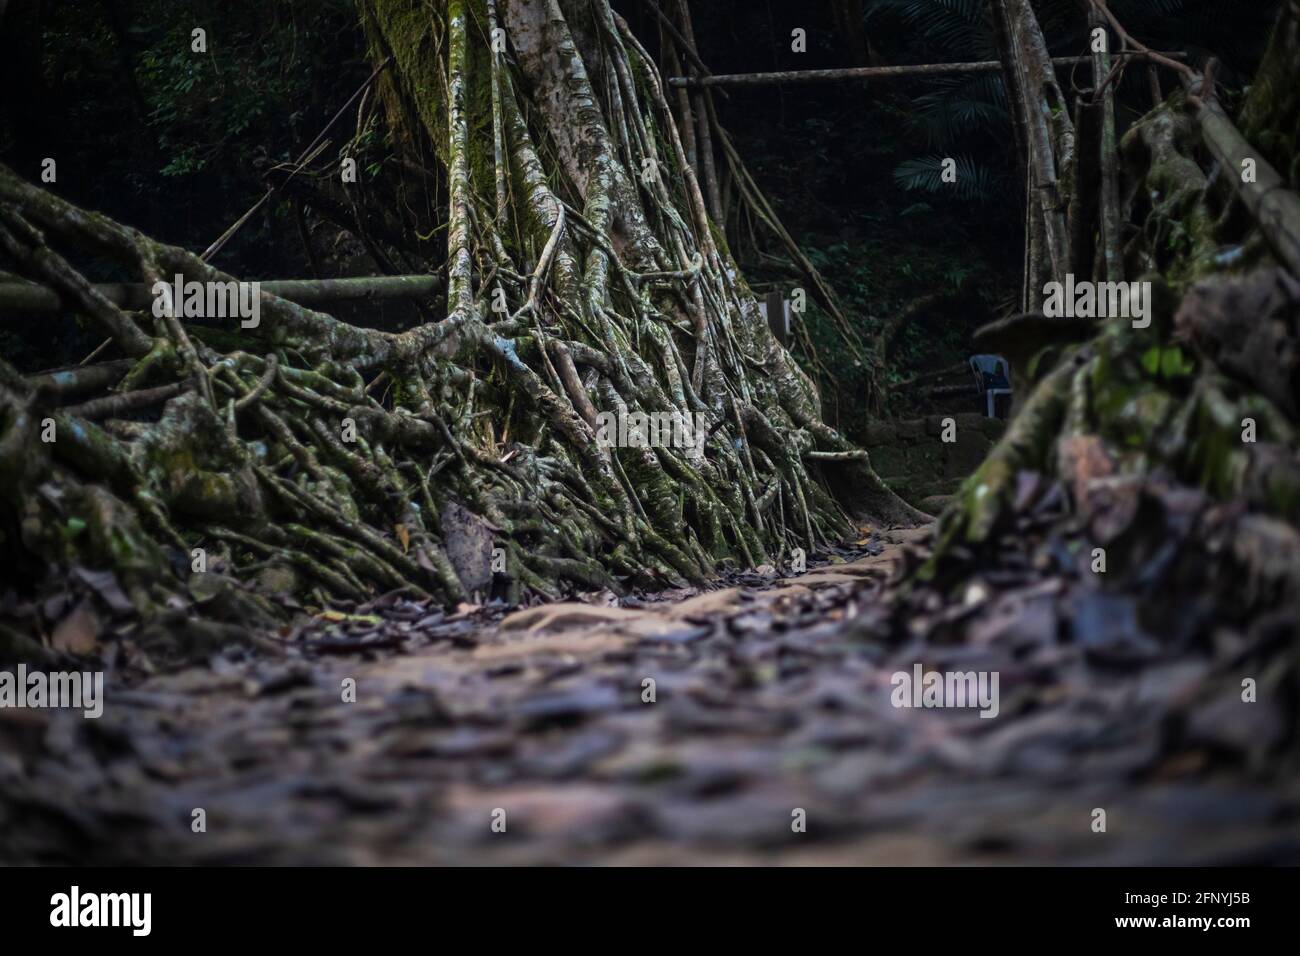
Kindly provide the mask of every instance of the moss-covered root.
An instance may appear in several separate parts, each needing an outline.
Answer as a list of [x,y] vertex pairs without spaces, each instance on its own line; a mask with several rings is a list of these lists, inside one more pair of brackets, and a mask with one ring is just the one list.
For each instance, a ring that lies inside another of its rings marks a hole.
[[[987,541],[1007,514],[1014,497],[1017,475],[1021,470],[1051,471],[1055,464],[1055,441],[1061,433],[1073,382],[1087,361],[1087,351],[1081,350],[1072,353],[1042,380],[979,469],[964,482],[953,503],[940,519],[935,552],[937,558],[956,542],[978,543]],[[934,558],[928,567],[933,570]]]

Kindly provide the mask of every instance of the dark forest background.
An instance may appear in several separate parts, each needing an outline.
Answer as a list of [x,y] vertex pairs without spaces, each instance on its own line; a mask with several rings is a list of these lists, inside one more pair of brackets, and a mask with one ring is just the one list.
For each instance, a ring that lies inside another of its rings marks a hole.
[[[0,35],[0,63],[6,95],[0,115],[0,159],[35,181],[46,156],[58,159],[57,193],[110,214],[166,241],[201,251],[263,194],[267,169],[294,161],[371,72],[351,0],[63,0],[10,0]],[[1019,303],[1023,210],[1002,83],[997,72],[926,79],[729,88],[717,101],[721,121],[791,233],[835,288],[850,319],[869,337],[881,321],[929,301],[903,328],[888,356],[886,380],[894,383],[965,359],[972,329]],[[714,74],[996,59],[981,0],[697,0],[690,5],[701,57]],[[1239,97],[1256,64],[1278,4],[1272,0],[1112,0],[1112,8],[1132,33],[1157,49],[1186,51],[1194,66],[1215,55],[1226,101]],[[267,205],[221,253],[221,266],[250,280],[378,272],[356,239],[278,201]],[[805,320],[824,366],[827,416],[855,433],[865,421],[855,401],[864,374],[838,345],[834,329],[814,304]],[[70,319],[0,332],[0,353],[28,369],[79,360],[97,341]],[[804,284],[775,243],[732,234],[732,246],[757,291]],[[1035,4],[1054,56],[1086,52],[1086,25],[1077,0],[1040,0]],[[1120,131],[1152,105],[1146,70],[1134,68],[1119,87]],[[384,175],[383,127],[374,114],[361,135],[366,158],[361,177]],[[658,50],[657,22],[641,0],[615,2],[651,50]],[[938,165],[948,155],[958,161],[959,188],[939,184]],[[355,121],[343,120],[322,159],[330,159],[354,133]],[[410,322],[402,306],[389,306],[366,319],[377,324]],[[904,388],[889,396],[894,414],[913,410],[917,396]],[[191,53],[191,30],[207,30],[208,55]],[[791,30],[807,30],[807,53],[791,52]],[[309,230],[316,261],[306,252],[302,229]]]

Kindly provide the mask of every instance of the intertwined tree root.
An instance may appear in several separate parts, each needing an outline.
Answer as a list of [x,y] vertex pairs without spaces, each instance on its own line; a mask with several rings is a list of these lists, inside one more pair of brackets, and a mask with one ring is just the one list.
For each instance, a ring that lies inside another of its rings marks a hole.
[[[923,517],[887,490],[862,454],[821,421],[816,388],[772,335],[709,219],[650,57],[605,3],[571,4],[550,0],[450,0],[444,18],[416,0],[369,0],[363,16],[376,61],[393,58],[380,89],[399,160],[432,146],[442,162],[424,172],[446,195],[446,316],[403,331],[364,329],[263,292],[259,327],[211,329],[168,316],[126,312],[96,292],[73,261],[89,252],[106,258],[146,281],[234,281],[198,257],[67,202],[0,167],[0,247],[15,272],[50,288],[109,335],[119,358],[64,373],[27,378],[0,362],[0,493],[6,563],[25,568],[25,583],[78,566],[113,571],[137,614],[178,613],[195,587],[193,549],[205,549],[207,581],[257,580],[261,589],[230,588],[227,618],[247,622],[275,612],[262,594],[358,600],[397,587],[452,603],[494,586],[488,567],[494,543],[505,551],[505,573],[495,583],[511,599],[570,586],[613,589],[703,580],[726,561],[755,566],[845,536],[860,518],[904,526]],[[668,447],[605,448],[596,438],[599,411],[701,413],[709,428],[701,459]],[[499,7],[509,53],[492,51]]]

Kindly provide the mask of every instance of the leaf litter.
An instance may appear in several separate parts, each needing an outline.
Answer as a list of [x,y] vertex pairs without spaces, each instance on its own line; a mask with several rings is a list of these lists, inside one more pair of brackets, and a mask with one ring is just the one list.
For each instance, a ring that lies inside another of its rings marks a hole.
[[[4,619],[31,621],[49,654],[80,653],[97,636],[109,689],[103,718],[90,722],[65,711],[0,711],[0,857],[10,862],[277,864],[823,863],[828,864],[999,863],[1184,864],[1300,862],[1300,775],[1297,766],[1298,607],[1270,525],[1242,544],[1243,515],[1155,479],[1129,484],[1104,475],[1090,480],[1078,519],[1063,518],[1064,490],[1027,474],[1018,483],[1012,522],[986,547],[953,550],[926,583],[909,574],[927,558],[928,532],[875,530],[848,548],[816,556],[800,576],[773,567],[729,574],[713,588],[646,594],[581,593],[569,601],[513,610],[495,601],[447,610],[393,591],[367,603],[330,607],[256,644],[231,640],[199,666],[163,667],[111,615],[126,599],[112,581],[86,573],[65,601],[45,609],[0,603]],[[1000,702],[995,720],[970,709],[894,707],[894,676],[924,670],[998,673]],[[1090,549],[1104,539],[1112,567],[1134,569],[1106,577],[1089,572]],[[1268,596],[1274,610],[1249,614],[1244,594]],[[1105,807],[1112,833],[1092,833],[1091,812]],[[207,810],[207,833],[190,831],[191,808]],[[491,831],[494,809],[507,811],[507,833]],[[1242,678],[1256,681],[1256,701],[1242,701]],[[794,810],[806,811],[806,833],[790,826]],[[344,702],[341,686],[355,680],[355,703]]]

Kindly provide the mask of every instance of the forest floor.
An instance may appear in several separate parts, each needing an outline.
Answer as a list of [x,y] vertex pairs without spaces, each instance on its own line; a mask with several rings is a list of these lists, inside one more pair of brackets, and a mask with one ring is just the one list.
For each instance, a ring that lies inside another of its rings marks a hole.
[[[826,556],[797,579],[746,572],[711,590],[545,605],[508,614],[501,608],[463,606],[454,614],[394,596],[274,636],[285,654],[230,648],[203,665],[141,677],[109,672],[104,714],[92,721],[73,711],[0,710],[0,859],[16,862],[254,864],[928,864],[961,863],[1180,864],[1297,862],[1300,858],[1300,781],[1280,779],[1259,754],[1280,731],[1274,709],[1205,695],[1222,657],[1238,648],[1152,650],[1080,581],[1023,571],[1031,545],[956,606],[915,588],[904,600],[899,570],[920,560],[928,530],[869,533],[855,551]],[[942,670],[999,672],[998,715],[984,720],[977,709],[895,708],[890,676],[917,663]],[[1106,810],[1106,832],[1094,832],[1095,809]],[[355,680],[355,703],[343,700],[347,678]],[[206,827],[194,833],[195,808],[204,810]],[[1072,637],[1058,625],[1073,615]]]

